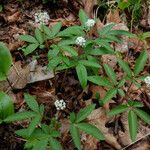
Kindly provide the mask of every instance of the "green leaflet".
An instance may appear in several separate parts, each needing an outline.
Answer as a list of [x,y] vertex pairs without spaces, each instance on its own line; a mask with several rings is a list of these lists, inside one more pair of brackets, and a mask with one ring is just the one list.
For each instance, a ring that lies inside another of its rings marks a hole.
[[0,120],[2,121],[3,120],[14,113],[14,107],[12,99],[6,94],[4,92],[0,92]]
[[105,139],[103,135],[99,129],[93,125],[92,125],[88,123],[78,123],[76,126],[81,130],[91,135],[99,140],[104,140]]
[[135,107],[134,111],[138,116],[139,117],[143,120],[149,125],[150,125],[150,115],[143,111],[143,110],[136,108]]
[[137,75],[143,70],[148,58],[148,52],[145,50],[144,50],[137,59],[135,65],[134,70],[134,74]]
[[138,127],[138,122],[136,114],[135,115],[134,111],[130,110],[128,114],[128,118],[129,130],[130,136],[132,141],[135,141],[137,135]]
[[93,83],[97,85],[98,85],[106,87],[110,87],[110,89],[113,85],[112,84],[107,78],[99,76],[88,76],[88,80]]
[[109,90],[108,90],[105,96],[102,100],[103,101],[99,101],[103,104],[101,105],[104,105],[114,97],[115,97],[117,93],[117,89],[111,89]]
[[86,116],[89,116],[94,109],[95,108],[95,104],[90,104],[92,105],[89,105],[86,107],[80,110],[76,116],[76,122],[78,123],[82,121],[88,117]]
[[36,112],[39,112],[39,107],[37,102],[34,96],[32,96],[29,94],[25,93],[24,96],[26,102],[30,109]]
[[104,66],[105,71],[110,79],[112,80],[115,85],[117,82],[116,75],[112,68],[107,64],[102,65]]
[[79,149],[77,150],[81,150],[81,144],[79,131],[77,127],[73,124],[70,125],[70,130],[69,128],[71,136],[75,144],[75,146]]
[[8,73],[10,69],[12,62],[12,58],[11,54],[9,50],[5,45],[4,43],[0,42],[0,81],[5,80]]
[[124,112],[128,110],[128,106],[126,105],[120,105],[112,109],[107,113],[109,116],[113,116]]
[[84,65],[80,64],[79,63],[76,67],[76,71],[80,82],[83,89],[84,88],[85,88],[87,84],[87,71]]

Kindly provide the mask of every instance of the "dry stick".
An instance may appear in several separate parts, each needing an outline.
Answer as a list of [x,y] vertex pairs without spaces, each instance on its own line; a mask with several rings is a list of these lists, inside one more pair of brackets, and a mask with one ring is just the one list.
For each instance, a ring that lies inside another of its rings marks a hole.
[[150,135],[150,133],[149,133],[144,136],[131,143],[131,144],[123,148],[122,150],[124,150],[135,143],[141,140]]

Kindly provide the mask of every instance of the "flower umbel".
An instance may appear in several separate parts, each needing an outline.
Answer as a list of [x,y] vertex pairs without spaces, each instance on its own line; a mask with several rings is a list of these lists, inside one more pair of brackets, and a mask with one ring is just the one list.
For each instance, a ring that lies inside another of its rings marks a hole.
[[150,76],[147,76],[144,80],[144,82],[148,85],[146,86],[150,87]]
[[76,44],[81,46],[85,46],[86,41],[84,37],[77,37],[76,41],[75,42]]
[[35,17],[35,22],[39,24],[48,24],[48,22],[50,19],[50,18],[47,12],[39,12],[35,13],[34,19]]
[[86,27],[93,27],[95,24],[95,20],[93,19],[88,19],[86,23],[85,22]]
[[54,104],[57,110],[64,110],[66,108],[66,104],[64,100],[62,99],[60,100],[56,100]]

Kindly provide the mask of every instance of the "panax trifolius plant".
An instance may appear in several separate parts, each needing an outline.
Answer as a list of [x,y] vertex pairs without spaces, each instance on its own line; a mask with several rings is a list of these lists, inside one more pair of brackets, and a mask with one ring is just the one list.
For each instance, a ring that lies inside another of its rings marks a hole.
[[122,35],[131,37],[134,36],[133,34],[123,30],[111,30],[115,25],[114,23],[105,26],[101,29],[97,31],[99,35],[97,38],[93,38],[89,33],[95,24],[97,19],[92,19],[88,18],[84,11],[81,9],[79,12],[79,17],[81,24],[80,26],[77,25],[69,27],[61,31],[60,30],[62,26],[62,22],[59,22],[54,26],[51,29],[44,25],[41,26],[35,30],[35,36],[27,35],[20,35],[19,39],[27,42],[28,44],[27,46],[22,48],[26,56],[37,49],[42,49],[49,48],[48,57],[49,62],[48,65],[48,69],[57,71],[64,70],[71,68],[75,68],[80,82],[82,87],[85,88],[87,85],[88,75],[98,75],[98,70],[102,67],[99,60],[99,56],[106,54],[110,54],[115,55],[116,52],[114,50],[111,46],[111,42],[121,42],[120,36]]
[[[61,133],[60,135],[59,129],[61,125],[55,118],[51,118],[51,122],[48,125],[44,123],[43,122],[42,118],[45,117],[44,114],[44,106],[38,104],[34,96],[32,96],[26,93],[25,95],[24,93],[25,102],[26,102],[29,109],[30,110],[19,112],[13,113],[7,117],[4,117],[4,121],[5,123],[9,123],[24,120],[28,120],[29,124],[27,128],[24,128],[16,131],[16,134],[22,137],[26,142],[24,147],[29,150],[31,149],[35,150],[39,149],[42,150],[46,150],[49,146],[51,150],[62,150],[63,148],[61,144],[59,143],[58,138],[61,138]],[[74,112],[70,114],[70,133],[75,145],[79,150],[81,149],[81,145],[80,136],[79,130],[91,135],[99,140],[104,140],[104,137],[100,130],[93,125],[90,124],[86,122],[86,119],[89,114],[95,109],[95,104],[92,104],[82,109],[76,114]]]

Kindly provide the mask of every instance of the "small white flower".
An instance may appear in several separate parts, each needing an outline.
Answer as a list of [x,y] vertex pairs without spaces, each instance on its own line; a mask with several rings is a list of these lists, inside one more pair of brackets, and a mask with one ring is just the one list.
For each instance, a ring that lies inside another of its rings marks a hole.
[[35,17],[35,22],[39,24],[48,24],[48,23],[50,19],[50,18],[47,12],[39,12],[35,13],[34,19]]
[[66,108],[66,104],[64,100],[62,99],[60,100],[56,100],[54,104],[57,110],[64,110]]
[[93,19],[88,19],[86,23],[84,24],[88,27],[93,27],[95,24],[95,20]]
[[77,37],[76,41],[75,42],[76,44],[81,46],[85,46],[86,41],[84,37]]
[[150,76],[147,76],[144,80],[144,82],[148,85],[146,86],[150,87]]

